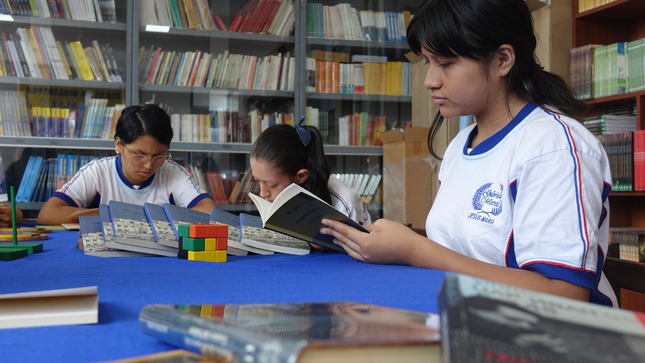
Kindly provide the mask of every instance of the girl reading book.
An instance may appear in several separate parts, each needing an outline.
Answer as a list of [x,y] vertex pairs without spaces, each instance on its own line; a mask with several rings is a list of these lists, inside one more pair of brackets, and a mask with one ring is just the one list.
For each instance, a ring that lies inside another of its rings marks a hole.
[[608,246],[609,228],[608,197],[612,180],[607,156],[600,142],[576,119],[586,107],[576,98],[562,78],[542,69],[535,55],[536,42],[531,13],[523,0],[425,0],[416,11],[407,30],[407,40],[412,50],[424,58],[428,66],[424,84],[440,111],[431,127],[429,145],[432,152],[432,139],[444,119],[474,114],[476,123],[462,130],[452,141],[445,152],[438,176],[441,184],[426,221],[426,238],[398,223],[382,219],[372,224],[368,234],[333,221],[323,219],[322,233],[333,235],[336,243],[358,260],[375,263],[404,264],[456,272],[534,290],[615,307],[616,297],[602,270]]
[[351,188],[335,177],[331,176],[331,169],[325,154],[321,135],[317,127],[303,125],[303,118],[294,126],[280,124],[272,126],[262,132],[253,145],[250,157],[251,171],[254,179],[258,181],[260,188],[259,196],[271,202],[283,190],[292,183],[296,183],[317,196],[361,225],[366,226],[371,224],[371,217],[360,196]]
[[95,208],[112,200],[142,205],[146,202],[157,204],[170,203],[208,213],[215,207],[214,200],[193,181],[187,170],[170,159],[169,147],[173,136],[170,118],[162,108],[152,104],[147,104],[142,106],[129,106],[123,110],[115,129],[115,149],[117,155],[94,160],[86,165],[67,183],[54,193],[39,212],[38,223],[48,224],[72,223],[77,221],[81,209]]

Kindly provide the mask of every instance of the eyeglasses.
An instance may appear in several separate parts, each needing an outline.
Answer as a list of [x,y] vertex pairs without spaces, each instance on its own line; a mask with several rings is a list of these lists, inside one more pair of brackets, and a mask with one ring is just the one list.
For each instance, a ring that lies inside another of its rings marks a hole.
[[126,145],[123,145],[124,148],[127,149],[130,154],[129,157],[132,165],[136,167],[141,167],[146,165],[150,161],[154,167],[161,167],[165,162],[171,158],[170,153],[161,155],[154,156],[150,156],[145,154],[134,153],[128,149]]

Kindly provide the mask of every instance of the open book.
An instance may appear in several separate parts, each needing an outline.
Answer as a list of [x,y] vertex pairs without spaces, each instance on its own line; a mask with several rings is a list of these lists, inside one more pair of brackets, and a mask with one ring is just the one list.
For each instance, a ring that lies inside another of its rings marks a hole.
[[345,252],[341,247],[333,243],[333,236],[320,234],[320,230],[322,226],[321,221],[324,218],[339,221],[365,232],[369,231],[347,216],[302,187],[296,184],[291,184],[280,193],[274,200],[270,202],[255,194],[249,192],[249,196],[255,204],[260,214],[264,227],[301,239],[322,247],[341,252]]

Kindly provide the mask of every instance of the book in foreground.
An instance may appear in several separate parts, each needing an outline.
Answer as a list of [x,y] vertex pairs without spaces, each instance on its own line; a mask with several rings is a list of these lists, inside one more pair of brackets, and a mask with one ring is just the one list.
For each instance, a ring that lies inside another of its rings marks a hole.
[[439,298],[441,313],[441,331],[444,361],[453,363],[480,362],[585,363],[602,362],[624,363],[645,362],[645,315],[630,311],[617,309],[527,290],[463,275],[447,273]]
[[96,324],[98,320],[98,292],[96,286],[18,293],[0,295],[0,328],[11,328],[45,326],[85,324]]
[[362,303],[342,301],[337,302],[267,304],[185,305],[148,305],[140,312],[139,321],[144,332],[176,347],[207,354],[228,352],[239,362],[313,363],[318,362],[395,362],[399,363],[418,362],[431,363],[440,361],[439,327],[437,315]]
[[277,196],[274,201],[270,202],[255,194],[249,192],[249,196],[256,206],[263,222],[264,227],[298,238],[322,247],[340,252],[345,252],[343,248],[333,243],[333,236],[320,234],[321,222],[323,218],[340,221],[364,232],[369,232],[364,227],[302,187],[293,182]]

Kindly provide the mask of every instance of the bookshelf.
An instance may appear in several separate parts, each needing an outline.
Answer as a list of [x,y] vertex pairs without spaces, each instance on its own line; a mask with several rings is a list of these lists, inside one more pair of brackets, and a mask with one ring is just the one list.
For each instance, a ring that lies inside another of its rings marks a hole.
[[[645,9],[645,2],[630,0],[616,0],[582,12],[579,11],[579,3],[584,0],[573,0],[573,39],[572,46],[577,47],[588,44],[609,44],[622,41],[630,41],[645,38],[645,19],[641,15]],[[611,207],[611,225],[617,227],[632,226],[645,227],[645,192],[615,192],[610,195]],[[630,104],[635,107],[637,118],[637,129],[645,129],[645,91],[640,91],[613,95],[606,97],[591,99],[586,101],[590,107],[590,112],[598,114],[617,104]]]
[[[79,11],[77,2],[70,2],[74,9],[62,8],[66,15],[44,14],[42,10],[49,2],[38,0],[33,2],[40,14],[33,12],[30,6],[20,9],[9,9],[0,5],[0,30],[8,35],[20,28],[50,28],[55,40],[62,43],[80,41],[84,48],[93,46],[93,41],[111,46],[120,79],[84,79],[80,71],[76,78],[55,74],[37,77],[10,73],[5,61],[0,76],[0,91],[26,92],[26,112],[13,118],[22,121],[20,134],[5,126],[0,135],[0,151],[5,167],[30,152],[50,159],[60,153],[102,156],[113,154],[113,143],[108,125],[83,132],[78,125],[74,135],[42,134],[35,136],[30,129],[37,113],[32,107],[60,108],[78,112],[76,117],[89,117],[88,97],[106,99],[104,104],[97,103],[95,108],[151,102],[164,105],[171,115],[211,115],[209,122],[213,125],[213,115],[231,125],[236,121],[245,120],[234,130],[211,132],[177,132],[171,147],[172,157],[187,166],[213,162],[222,170],[246,170],[251,143],[261,128],[263,119],[281,118],[287,122],[307,113],[307,106],[338,110],[336,117],[363,112],[370,115],[386,116],[385,128],[411,121],[411,98],[409,94],[385,94],[381,93],[349,94],[314,92],[306,91],[306,60],[311,50],[343,52],[347,54],[386,57],[388,61],[406,62],[407,43],[358,39],[335,39],[307,34],[307,6],[313,2],[257,0],[259,10],[255,15],[249,8],[243,22],[236,20],[237,14],[245,11],[249,1],[192,1],[192,12],[173,12],[174,4],[187,4],[182,1],[114,0],[113,17],[100,22]],[[340,143],[331,139],[326,148],[334,173],[380,174],[382,169],[382,148],[378,142]],[[400,12],[413,9],[417,1],[352,1],[343,2],[345,9]],[[189,53],[198,61],[182,75],[171,67],[175,58],[187,58]],[[208,6],[227,29],[200,17]],[[268,62],[275,66],[263,82],[257,77],[260,64],[267,67]],[[374,218],[382,215],[378,199],[370,207]],[[283,16],[274,26],[269,19],[272,11]],[[18,206],[25,209],[38,209],[39,203],[28,202]],[[157,54],[157,66],[151,66],[147,53]],[[338,1],[320,1],[321,5],[337,7]],[[229,59],[231,68],[216,68],[223,64],[223,59]],[[84,105],[87,114],[78,116],[80,103]],[[248,62],[253,62],[255,73],[248,71]],[[264,30],[252,25],[264,21]],[[160,4],[170,4],[163,10],[154,7]],[[211,69],[223,69],[218,73],[209,74]],[[40,111],[44,120],[49,112]],[[238,22],[238,31],[230,30]],[[224,206],[236,210],[240,206]],[[96,122],[108,122],[106,117]]]
[[[645,38],[645,19],[642,15],[645,10],[645,2],[637,0],[622,0],[606,1],[602,4],[594,7],[587,0],[573,0],[573,14],[572,47],[578,47],[589,44],[607,45],[618,42],[627,42]],[[610,215],[610,227],[645,227],[645,192],[637,191],[635,192],[612,192],[609,197],[611,210]],[[629,88],[627,92],[586,100],[590,108],[590,116],[605,113],[613,107],[626,104],[635,109],[638,130],[645,130],[645,91],[637,91],[629,92]],[[622,307],[641,311],[645,310],[645,295],[632,291],[624,291],[620,293]],[[617,264],[612,262],[605,267],[611,270],[608,275],[624,274],[624,270],[615,268]],[[638,272],[635,276],[631,274],[630,278],[643,280],[642,268],[629,270]]]

